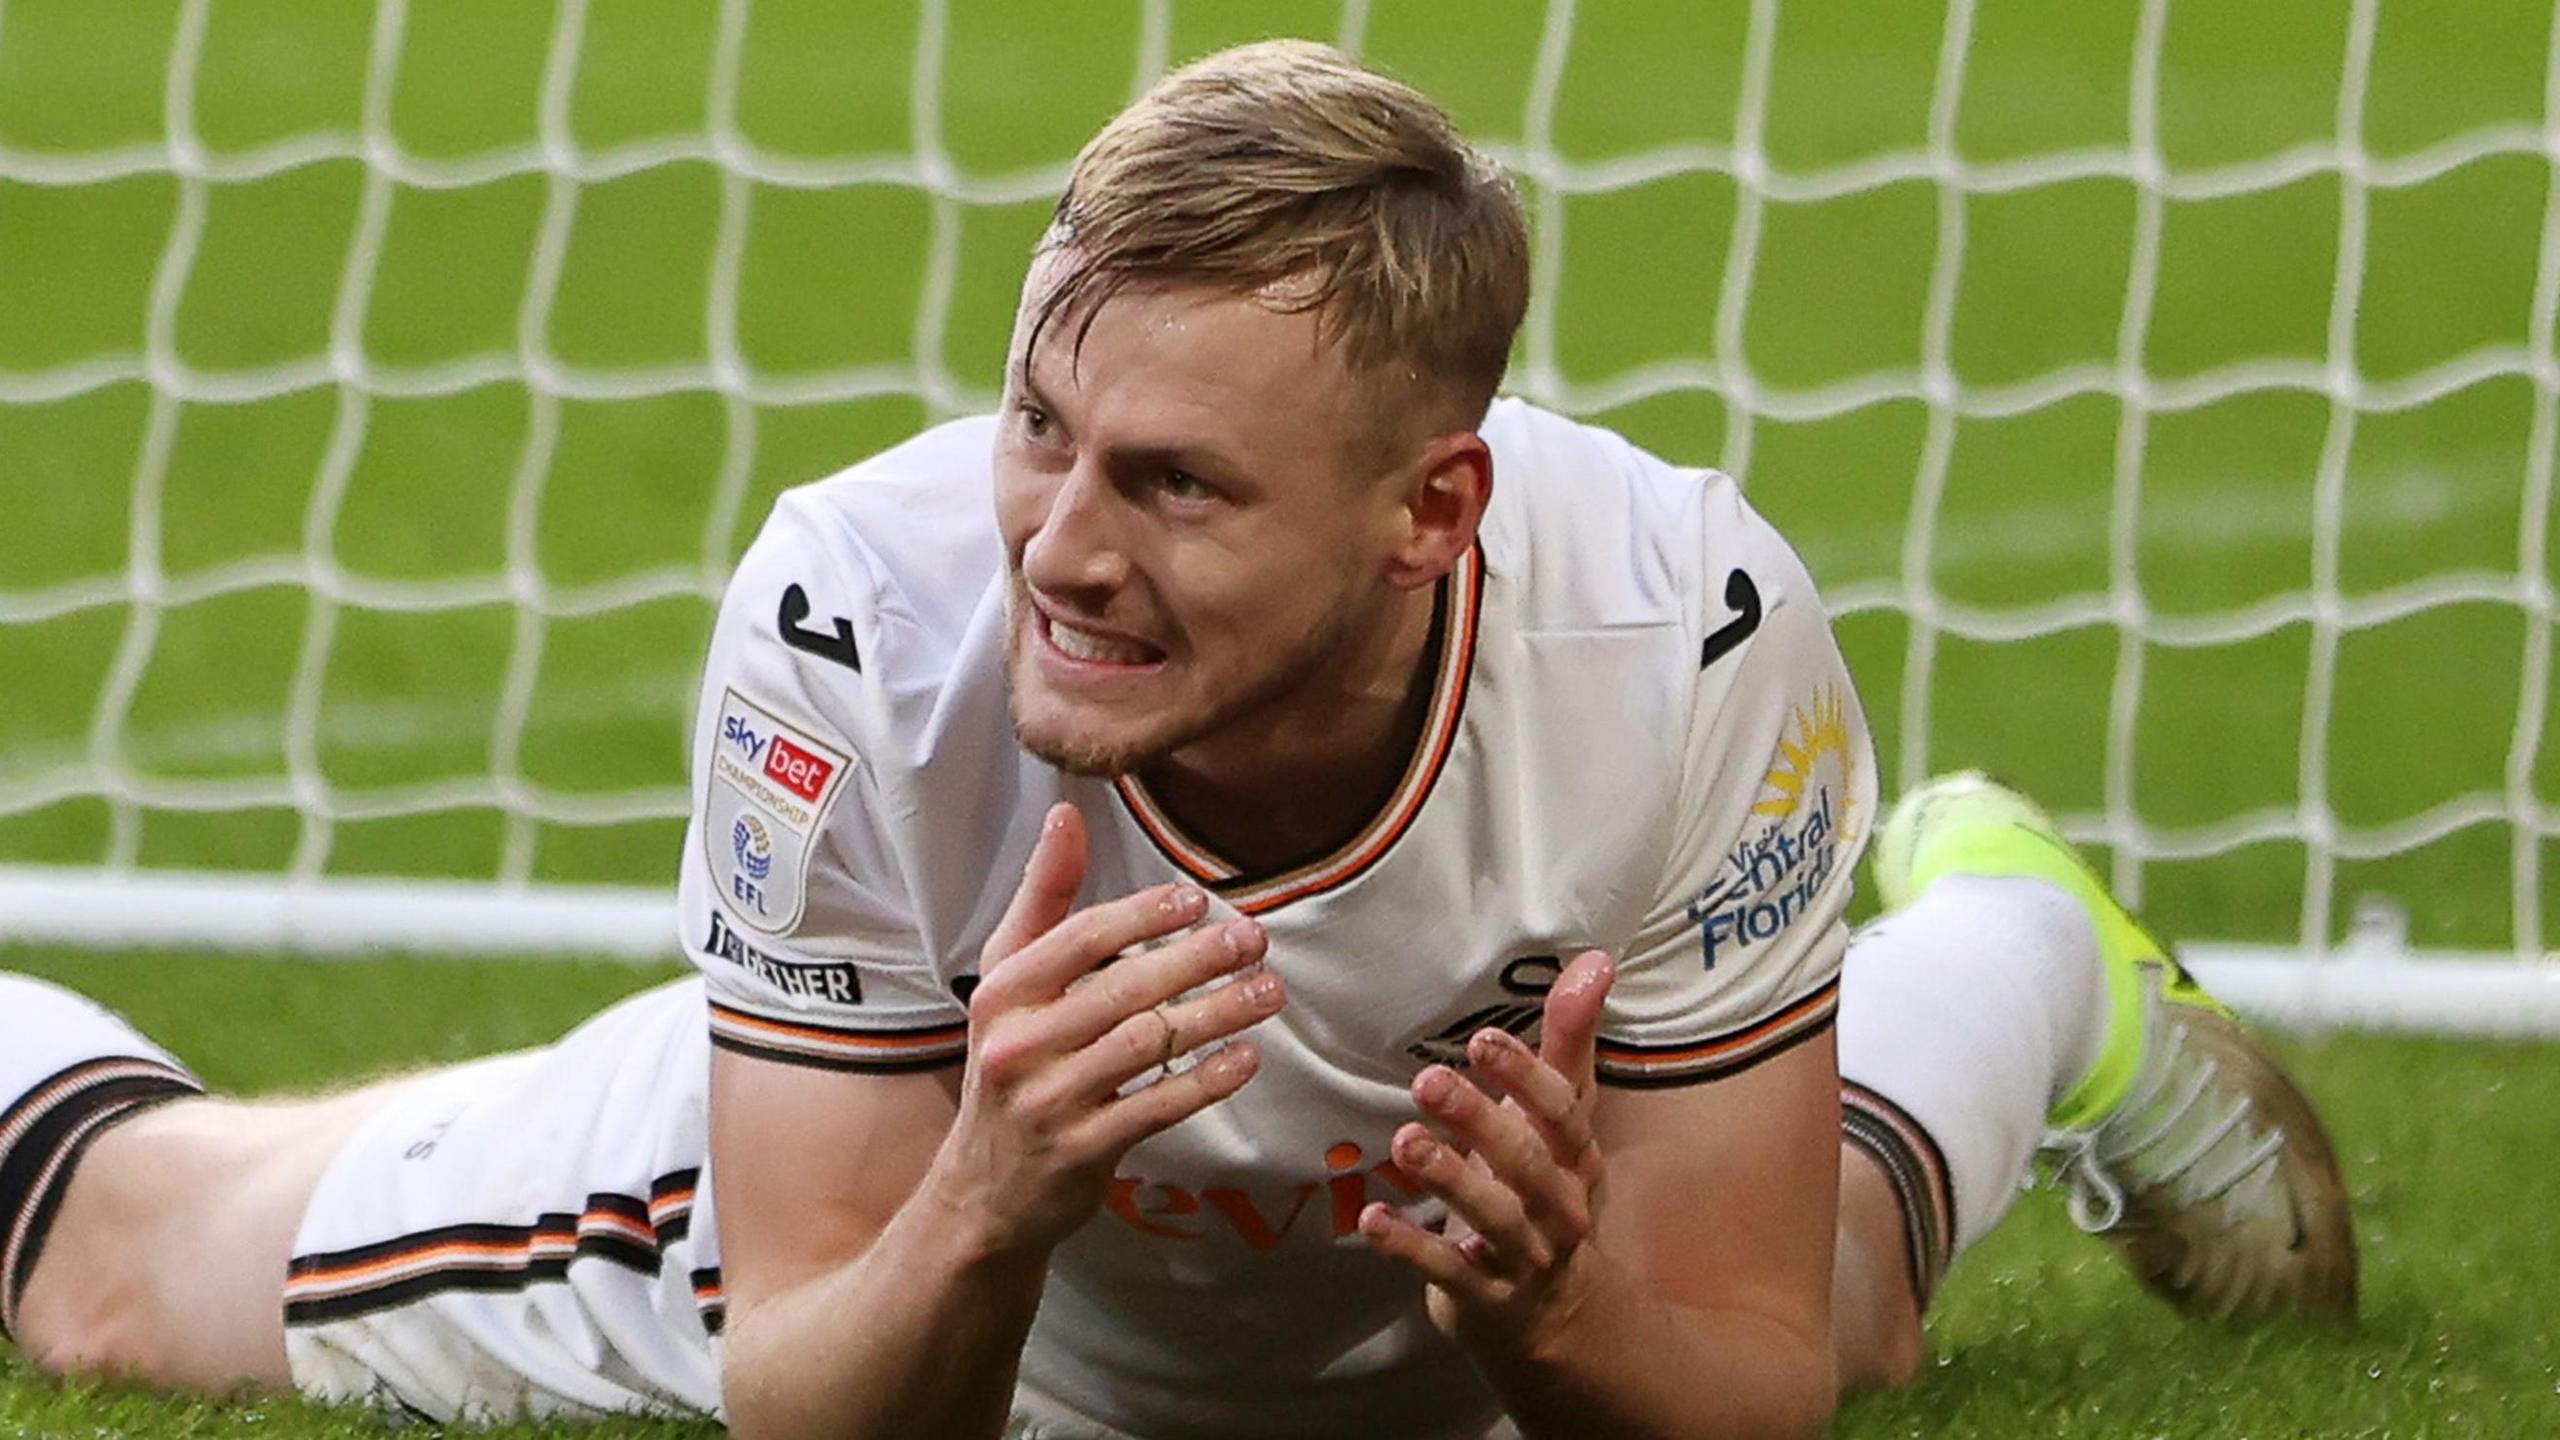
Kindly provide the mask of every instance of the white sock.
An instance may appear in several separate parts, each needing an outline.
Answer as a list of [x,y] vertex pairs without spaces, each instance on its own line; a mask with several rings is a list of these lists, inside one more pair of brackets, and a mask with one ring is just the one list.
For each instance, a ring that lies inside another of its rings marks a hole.
[[1945,1263],[1991,1230],[2016,1196],[2053,1106],[2095,1066],[2107,1035],[2107,992],[2094,929],[2079,904],[2058,887],[2034,878],[1956,875],[1939,878],[1913,904],[1868,926],[1853,938],[1844,966],[1838,1027],[1846,1136],[1875,1154],[1904,1195],[1923,1298]]
[[18,1297],[40,1250],[64,1187],[87,1144],[117,1120],[162,1100],[199,1092],[202,1088],[185,1069],[121,1018],[70,991],[26,977],[0,974],[0,1337],[14,1328]]

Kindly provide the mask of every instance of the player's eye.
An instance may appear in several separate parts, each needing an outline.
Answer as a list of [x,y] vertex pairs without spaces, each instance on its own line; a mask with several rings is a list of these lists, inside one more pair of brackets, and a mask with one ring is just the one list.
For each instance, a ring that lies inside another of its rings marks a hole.
[[1180,501],[1195,501],[1215,498],[1216,492],[1207,483],[1184,471],[1176,469],[1166,471],[1159,483],[1161,491],[1169,498]]
[[1045,409],[1033,404],[1025,403],[1018,406],[1019,420],[1027,437],[1035,439],[1046,438],[1052,427],[1052,418]]

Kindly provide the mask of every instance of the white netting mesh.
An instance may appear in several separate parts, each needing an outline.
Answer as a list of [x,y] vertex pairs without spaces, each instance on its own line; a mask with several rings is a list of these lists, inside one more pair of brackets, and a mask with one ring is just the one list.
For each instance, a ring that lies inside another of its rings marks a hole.
[[[2421,187],[2501,156],[2560,166],[2560,29],[2545,16],[2541,107],[2386,158],[2363,141],[2380,0],[2355,0],[2344,21],[2334,125],[2328,136],[2225,165],[2173,167],[2162,147],[2160,105],[2171,0],[2142,0],[2133,25],[2125,146],[2061,147],[1994,161],[1969,160],[1958,143],[1979,18],[1974,0],[1949,0],[1934,56],[1924,143],[1821,168],[1782,168],[1767,147],[1782,29],[1780,0],[1752,0],[1736,26],[1740,48],[1729,142],[1660,144],[1598,161],[1569,157],[1556,141],[1560,94],[1580,25],[1572,0],[1545,8],[1513,142],[1493,146],[1522,176],[1536,223],[1536,292],[1514,388],[1572,412],[1604,413],[1694,391],[1721,404],[1724,466],[1749,476],[1762,430],[1915,402],[1924,412],[1896,575],[1834,586],[1841,614],[1907,616],[1899,705],[1870,700],[1894,737],[1886,781],[1908,783],[1944,754],[1932,730],[1942,641],[2014,642],[2098,627],[2118,636],[2102,736],[2086,736],[2103,803],[2066,817],[2074,835],[2111,845],[2118,884],[2139,896],[2149,863],[2217,857],[2273,840],[2302,846],[2301,939],[2316,951],[2330,940],[2341,864],[2392,855],[2486,823],[2508,827],[2513,947],[2543,952],[2543,843],[2560,828],[2535,789],[2550,678],[2548,533],[2560,416],[2560,187],[2546,201],[2521,341],[2475,346],[2387,380],[2360,373],[2357,344],[2371,197]],[[97,864],[114,871],[145,862],[144,820],[153,813],[289,809],[299,820],[287,875],[329,873],[338,829],[351,822],[486,809],[506,817],[495,880],[532,882],[543,828],[673,820],[684,813],[682,774],[600,792],[544,783],[523,762],[553,628],[671,600],[714,601],[744,530],[761,429],[771,410],[903,395],[935,417],[988,404],[991,378],[959,372],[947,351],[965,227],[975,212],[1045,200],[1061,182],[1073,137],[1061,137],[1055,162],[1000,174],[954,160],[944,108],[955,0],[921,0],[906,66],[908,148],[813,158],[760,145],[740,121],[749,0],[719,5],[700,129],[600,148],[579,141],[571,108],[594,11],[582,0],[557,5],[531,143],[438,160],[406,147],[393,119],[412,7],[379,0],[357,124],[219,152],[200,139],[197,90],[215,5],[181,0],[166,64],[161,140],[75,152],[0,145],[0,183],[65,188],[163,176],[175,186],[174,219],[152,272],[142,348],[0,374],[0,408],[53,406],[139,381],[150,399],[130,483],[129,540],[122,568],[29,585],[0,572],[0,633],[120,610],[122,623],[85,738],[71,753],[0,749],[0,824],[78,800],[103,801],[109,819]],[[2270,391],[2300,393],[2329,407],[2311,492],[2309,585],[2234,608],[2155,614],[2139,566],[2147,442],[2155,420]],[[2520,616],[2515,712],[2500,786],[2465,786],[2390,824],[2342,822],[2330,770],[2341,637],[2465,604]],[[2103,587],[1998,607],[1948,597],[1934,582],[1951,458],[1964,423],[2028,415],[2091,396],[2118,406]],[[2350,594],[2339,565],[2358,426],[2500,379],[2522,380],[2532,394],[2512,568],[2462,568]],[[751,215],[763,193],[899,186],[922,198],[923,274],[904,361],[784,373],[757,368],[740,333]],[[1750,328],[1773,208],[1821,204],[1917,183],[1935,194],[1935,240],[1903,261],[1926,276],[1917,364],[1790,387],[1755,371]],[[2130,184],[2134,227],[2114,353],[1996,382],[1961,374],[1954,341],[1974,203],[2089,180]],[[2198,371],[2163,377],[2146,363],[2171,205],[2262,194],[2334,175],[2338,194],[2333,281],[2321,354],[2231,354]],[[509,484],[504,564],[488,572],[386,579],[340,562],[340,523],[376,405],[492,387],[521,389],[527,418]],[[574,584],[548,578],[536,538],[569,404],[685,395],[716,397],[726,429],[695,558]],[[362,200],[337,274],[326,349],[254,368],[203,368],[177,340],[215,191],[343,161],[362,166]],[[2295,801],[2186,825],[2147,824],[2137,803],[2137,767],[2174,763],[2137,743],[2149,652],[2246,643],[2306,626]],[[1581,379],[1562,360],[1571,203],[1705,175],[1732,185],[1712,326],[1688,354]],[[679,164],[711,166],[719,176],[701,354],[635,368],[572,363],[552,333],[583,197],[595,187]],[[308,596],[275,772],[181,778],[135,762],[128,723],[171,610],[281,586]],[[509,349],[408,366],[369,355],[365,336],[397,198],[521,181],[542,187],[538,234]],[[328,701],[333,638],[351,613],[443,614],[506,606],[513,627],[481,774],[362,786],[331,777],[323,739],[334,728],[399,733],[483,722],[426,696],[370,707]],[[273,403],[315,391],[337,401],[294,548],[171,573],[163,492],[183,410]],[[567,725],[680,690],[690,665],[655,656],[624,685],[591,688],[551,718]],[[1139,5],[1132,90],[1174,61],[1175,0]],[[1347,0],[1331,37],[1358,52],[1377,20],[1365,0]],[[0,4],[0,62],[12,42],[10,7]]]

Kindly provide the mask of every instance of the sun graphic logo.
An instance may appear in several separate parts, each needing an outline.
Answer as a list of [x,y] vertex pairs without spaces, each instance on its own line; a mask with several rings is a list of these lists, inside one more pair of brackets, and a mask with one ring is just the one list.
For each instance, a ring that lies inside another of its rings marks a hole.
[[1767,792],[1753,807],[1753,814],[1781,820],[1799,813],[1808,794],[1828,803],[1833,838],[1842,843],[1854,842],[1858,833],[1854,810],[1857,755],[1849,722],[1847,692],[1842,687],[1826,685],[1815,688],[1809,702],[1791,707],[1792,735],[1782,732],[1771,765],[1762,778]]
[[741,814],[734,824],[732,837],[733,851],[739,864],[750,879],[760,881],[768,877],[772,864],[772,844],[768,828],[754,814]]
[[1752,807],[1759,824],[1737,839],[1718,868],[1687,906],[1700,933],[1702,963],[1711,970],[1732,954],[1779,940],[1805,915],[1833,913],[1824,897],[1844,855],[1854,855],[1855,830],[1852,824],[1857,758],[1846,691],[1824,686],[1789,714],[1792,729],[1780,736],[1770,767],[1763,776],[1764,796]]

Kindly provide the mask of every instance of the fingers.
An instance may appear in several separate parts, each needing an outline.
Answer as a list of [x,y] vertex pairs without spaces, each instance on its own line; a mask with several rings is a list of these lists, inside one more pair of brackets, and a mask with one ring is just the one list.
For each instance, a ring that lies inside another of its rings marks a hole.
[[1000,953],[991,939],[982,966],[982,982],[973,999],[973,1012],[981,1002],[998,1009],[1053,1000],[1065,992],[1069,984],[1135,945],[1176,933],[1198,922],[1207,912],[1207,896],[1195,886],[1180,884],[1150,888],[1052,920],[1016,950]]
[[1265,958],[1268,937],[1259,923],[1241,918],[1199,926],[1150,948],[1126,954],[1130,947],[1201,919],[1207,898],[1194,886],[1166,886],[1076,912],[1005,961],[1001,981],[983,984],[973,998],[973,1069],[983,1083],[1011,1094],[1023,1113],[1062,1116],[1111,1100],[1130,1080],[1269,1018],[1286,1002],[1278,975],[1265,972],[1239,983],[1214,983]]
[[[1260,962],[1267,952],[1267,936],[1262,927],[1249,918],[1202,926],[1162,946],[1127,956],[1073,987],[1043,1011],[1039,1027],[1047,1043],[1061,1049],[1086,1046],[1127,1020],[1223,976]],[[1189,1049],[1205,1037],[1194,1031],[1184,1033],[1179,1049]]]
[[1141,1007],[1092,1043],[1062,1053],[1055,1051],[1011,1086],[1010,1107],[1020,1116],[1051,1116],[1067,1146],[1077,1153],[1113,1155],[1237,1092],[1259,1069],[1259,1050],[1246,1040],[1228,1044],[1186,1069],[1175,1070],[1122,1095],[1126,1082],[1214,1041],[1225,1040],[1278,1012],[1286,998],[1279,976],[1264,971],[1243,981],[1222,984],[1184,1001]]
[[1098,1039],[1067,1058],[1043,1084],[1055,1085],[1071,1096],[1097,1096],[1115,1092],[1130,1081],[1171,1060],[1236,1035],[1280,1012],[1286,1002],[1286,989],[1279,975],[1266,970],[1210,989],[1177,1002],[1152,1004],[1128,1014]]
[[1400,1128],[1390,1146],[1396,1164],[1407,1176],[1444,1201],[1454,1222],[1452,1229],[1474,1232],[1452,1242],[1465,1254],[1492,1271],[1517,1278],[1537,1271],[1553,1260],[1557,1247],[1530,1216],[1521,1193],[1496,1174],[1493,1163],[1480,1154],[1471,1156],[1416,1123]]
[[1409,1265],[1428,1282],[1473,1305],[1491,1305],[1501,1298],[1495,1291],[1500,1282],[1466,1253],[1461,1243],[1424,1229],[1384,1202],[1370,1202],[1358,1217],[1358,1232],[1376,1252]]
[[1259,1051],[1250,1041],[1231,1044],[1189,1069],[1168,1076],[1100,1107],[1076,1128],[1075,1143],[1092,1146],[1097,1153],[1114,1154],[1176,1124],[1239,1090],[1259,1069]]
[[[1589,1213],[1574,1180],[1532,1139],[1507,1151],[1513,1162],[1495,1161],[1482,1152],[1470,1156],[1419,1124],[1407,1124],[1392,1140],[1393,1161],[1420,1189],[1444,1202],[1450,1214],[1445,1233],[1433,1234],[1385,1203],[1371,1203],[1359,1215],[1358,1230],[1374,1251],[1407,1264],[1440,1292],[1433,1297],[1433,1315],[1446,1331],[1454,1321],[1442,1313],[1444,1297],[1464,1313],[1521,1315],[1545,1302],[1569,1276],[1589,1234]],[[1550,1181],[1572,1192],[1574,1201],[1549,1200],[1542,1211],[1524,1197],[1547,1189]],[[1488,1109],[1501,1111],[1461,1083],[1456,1086]],[[1516,1161],[1523,1152],[1535,1155],[1523,1166]]]
[[1592,1087],[1578,1087],[1552,1066],[1545,1063],[1518,1038],[1503,1031],[1489,1028],[1470,1038],[1468,1055],[1474,1073],[1511,1101],[1544,1142],[1554,1161],[1570,1169],[1582,1167],[1592,1152]]
[[[1031,1056],[1058,1057],[1069,1069],[1042,1094],[1097,1094],[1098,1077],[1125,1056],[1138,1063],[1119,1078],[1163,1062],[1166,1054],[1166,1025],[1156,1010],[1166,1002],[1261,960],[1268,944],[1260,925],[1247,919],[1200,927],[1158,947],[1127,956],[1084,977],[1044,1004],[1035,996],[1003,997],[1004,1008],[981,1013],[978,1057],[982,1065],[998,1075]],[[1175,1054],[1231,1031],[1194,1023],[1175,1036]],[[1090,1048],[1103,1052],[1092,1057],[1081,1054]]]
[[[1420,1125],[1409,1125],[1398,1133],[1397,1165],[1438,1194],[1510,1261],[1542,1266],[1556,1251],[1578,1244],[1591,1225],[1589,1188],[1575,1167],[1582,1157],[1561,1158],[1516,1103],[1496,1103],[1446,1068],[1432,1065],[1415,1078],[1414,1097],[1452,1142],[1440,1144]],[[1406,1145],[1412,1145],[1421,1169],[1407,1162]]]
[[1081,815],[1072,805],[1060,801],[1047,812],[1021,881],[1004,915],[986,943],[982,981],[995,962],[1015,954],[1065,919],[1082,884],[1087,860],[1087,838]]
[[1540,1058],[1578,1088],[1589,1089],[1595,1078],[1596,1037],[1606,996],[1615,979],[1614,965],[1604,952],[1589,949],[1575,956],[1551,989],[1544,1003]]

